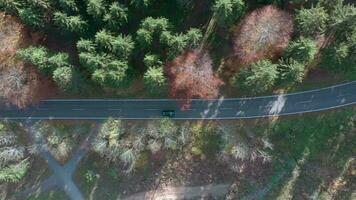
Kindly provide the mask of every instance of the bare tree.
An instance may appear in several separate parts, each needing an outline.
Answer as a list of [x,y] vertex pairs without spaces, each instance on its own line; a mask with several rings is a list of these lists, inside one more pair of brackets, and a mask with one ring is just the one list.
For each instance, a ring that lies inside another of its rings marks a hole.
[[166,72],[169,78],[170,96],[174,98],[186,100],[182,108],[185,108],[189,107],[190,99],[195,98],[204,98],[208,99],[217,97],[219,92],[219,88],[223,83],[214,73],[212,66],[212,60],[207,52],[199,49],[189,50],[179,56],[171,62],[166,65]]

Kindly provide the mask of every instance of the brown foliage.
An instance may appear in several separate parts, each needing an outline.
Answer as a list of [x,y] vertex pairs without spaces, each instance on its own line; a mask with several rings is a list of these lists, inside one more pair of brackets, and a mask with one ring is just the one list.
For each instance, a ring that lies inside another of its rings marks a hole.
[[217,97],[219,92],[219,88],[223,83],[214,73],[212,67],[212,61],[208,53],[197,49],[193,50],[189,50],[179,56],[171,62],[167,64],[165,69],[169,79],[170,89],[170,97],[178,99],[184,99],[185,103],[182,108],[186,108],[189,107],[190,99],[195,98],[200,98],[209,99]]
[[16,58],[16,53],[17,49],[24,47],[31,43],[30,33],[16,18],[8,16],[0,12],[0,97],[6,98],[10,103],[22,108],[23,108],[29,104],[34,103],[44,98],[49,96],[53,90],[53,85],[50,80],[45,79],[31,66],[27,66],[22,62]]
[[243,19],[235,31],[234,40],[234,54],[238,59],[241,64],[248,64],[265,58],[272,59],[279,57],[287,46],[293,32],[293,23],[292,16],[287,12],[283,11],[272,5],[269,5],[251,12]]

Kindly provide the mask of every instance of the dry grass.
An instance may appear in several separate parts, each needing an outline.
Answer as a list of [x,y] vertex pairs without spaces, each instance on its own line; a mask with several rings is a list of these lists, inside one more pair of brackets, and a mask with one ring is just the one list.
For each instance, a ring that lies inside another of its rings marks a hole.
[[36,35],[32,33],[14,17],[8,16],[3,13],[0,13],[0,89],[0,95],[6,98],[10,103],[22,108],[29,104],[37,102],[42,99],[49,96],[55,91],[54,84],[49,79],[42,77],[35,67],[24,64],[23,62],[17,59],[16,54],[17,49],[27,46],[39,38]]

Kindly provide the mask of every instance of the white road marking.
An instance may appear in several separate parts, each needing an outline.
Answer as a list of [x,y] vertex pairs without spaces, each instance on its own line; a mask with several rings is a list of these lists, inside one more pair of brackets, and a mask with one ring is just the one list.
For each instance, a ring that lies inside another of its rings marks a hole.
[[296,102],[295,105],[309,103],[313,102],[309,100],[310,101],[306,101]]
[[235,108],[220,108],[220,110],[233,110]]

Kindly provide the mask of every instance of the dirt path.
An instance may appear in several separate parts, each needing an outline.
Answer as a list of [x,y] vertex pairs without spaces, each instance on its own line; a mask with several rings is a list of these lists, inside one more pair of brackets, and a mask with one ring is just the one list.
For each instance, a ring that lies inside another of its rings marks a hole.
[[191,199],[199,197],[206,197],[210,196],[217,197],[222,197],[228,192],[229,186],[228,184],[220,184],[218,185],[210,185],[191,187],[167,187],[159,190],[155,190],[141,193],[134,194],[124,199],[127,200],[165,200],[169,199],[170,200],[174,200]]

